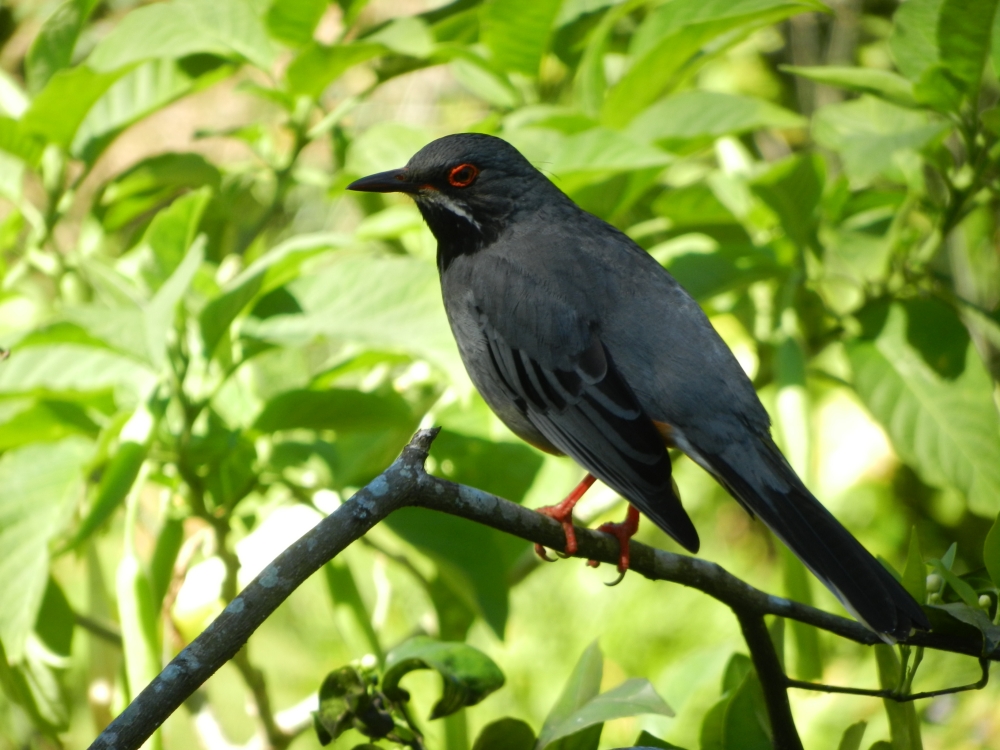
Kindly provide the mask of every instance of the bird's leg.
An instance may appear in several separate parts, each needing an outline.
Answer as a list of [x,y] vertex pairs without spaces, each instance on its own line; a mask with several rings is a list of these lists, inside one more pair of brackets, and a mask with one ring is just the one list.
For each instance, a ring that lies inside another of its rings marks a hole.
[[[630,504],[624,521],[620,523],[605,523],[598,527],[597,531],[612,535],[619,541],[620,551],[618,566],[619,578],[606,585],[613,586],[619,584],[629,568],[630,560],[630,540],[637,532],[639,524],[639,511]],[[595,568],[599,565],[598,561],[590,560],[587,564]]]
[[[596,480],[594,476],[588,473],[570,494],[562,501],[556,505],[539,507],[536,512],[552,518],[560,523],[563,527],[566,539],[565,554],[572,555],[577,551],[577,542],[572,521],[572,512],[575,505]],[[543,560],[550,561],[545,552],[543,544],[535,544],[535,551]]]

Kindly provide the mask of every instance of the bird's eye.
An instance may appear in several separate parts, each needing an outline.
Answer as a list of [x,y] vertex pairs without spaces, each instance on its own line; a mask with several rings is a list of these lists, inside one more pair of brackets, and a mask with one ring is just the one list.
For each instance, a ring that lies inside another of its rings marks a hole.
[[472,184],[478,175],[479,171],[474,165],[466,163],[455,167],[450,171],[448,178],[450,185],[457,187],[466,187]]

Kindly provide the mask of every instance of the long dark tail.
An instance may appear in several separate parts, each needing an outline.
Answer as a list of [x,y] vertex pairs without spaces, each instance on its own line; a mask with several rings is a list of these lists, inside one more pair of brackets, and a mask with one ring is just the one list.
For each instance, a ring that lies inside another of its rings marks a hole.
[[728,446],[722,455],[704,455],[718,478],[736,499],[755,516],[761,519],[833,593],[856,618],[889,641],[905,638],[913,628],[930,630],[930,623],[918,604],[901,585],[836,519],[807,489],[769,437]]

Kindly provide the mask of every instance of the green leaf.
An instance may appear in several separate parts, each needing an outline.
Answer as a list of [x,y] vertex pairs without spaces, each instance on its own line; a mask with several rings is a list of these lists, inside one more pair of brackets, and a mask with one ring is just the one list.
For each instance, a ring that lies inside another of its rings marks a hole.
[[408,429],[415,427],[416,417],[405,400],[395,392],[379,394],[343,389],[332,389],[320,391],[304,390],[289,391],[278,395],[269,400],[254,424],[254,428],[263,432],[292,429],[334,430],[340,432],[379,429],[403,428]]
[[24,60],[25,74],[30,92],[37,92],[42,89],[55,72],[70,66],[78,37],[89,16],[97,4],[97,0],[65,0],[45,22],[32,44]]
[[547,48],[553,25],[561,4],[560,0],[488,0],[482,5],[481,30],[481,39],[491,51],[494,63],[504,70],[517,72],[532,77],[538,76],[541,59]]
[[274,0],[268,9],[265,19],[268,30],[274,38],[293,46],[305,46],[312,41],[315,28],[329,5],[328,0]]
[[815,247],[819,245],[816,235],[818,220],[817,212],[826,179],[825,163],[820,155],[815,154],[808,156],[793,156],[776,163],[751,183],[751,190],[777,215],[787,236],[802,249]]
[[72,650],[72,640],[75,623],[74,614],[64,592],[54,578],[50,574],[34,628],[35,633],[44,645],[52,654],[65,658],[70,658]]
[[377,676],[369,670],[346,666],[327,675],[319,691],[319,709],[314,715],[316,729],[321,745],[327,745],[352,727],[368,737],[381,738],[394,729],[393,717],[384,705],[384,698],[374,693],[373,689]]
[[354,624],[367,641],[367,648],[380,662],[384,661],[384,654],[379,638],[372,625],[371,614],[364,602],[349,564],[338,557],[326,564],[323,569],[326,583],[335,611],[343,607],[349,610]]
[[275,59],[275,53],[262,21],[249,0],[214,0],[208,3],[197,0],[174,0],[140,7],[128,13],[97,46],[86,60],[87,65],[98,71],[110,71],[155,58],[177,59],[191,55],[207,53],[235,59],[244,59],[268,72]]
[[[813,0],[794,2],[782,0],[673,0],[650,13],[631,41],[632,64],[626,73],[609,91],[602,109],[602,122],[611,127],[622,127],[641,111],[709,59],[713,52],[735,42],[758,29],[802,12],[826,10],[825,6]],[[709,43],[727,34],[724,44],[708,49]]]
[[543,750],[548,740],[543,745],[543,739],[554,735],[557,728],[599,694],[603,671],[603,656],[597,641],[593,641],[584,651],[574,668],[559,697],[547,716],[536,745],[536,750]]
[[976,603],[970,604],[966,602],[955,602],[945,604],[931,605],[933,608],[943,610],[957,620],[977,628],[983,636],[983,653],[989,653],[995,650],[1000,643],[1000,625],[994,624],[984,610]]
[[772,750],[769,724],[761,686],[755,671],[750,670],[730,698],[724,714],[722,736],[722,747],[726,750]]
[[913,526],[911,533],[906,564],[903,574],[903,584],[907,591],[920,605],[927,601],[926,581],[927,571],[920,549],[916,526]]
[[133,485],[147,454],[146,446],[127,440],[123,440],[114,455],[105,467],[89,510],[66,548],[74,548],[100,528],[123,503]]
[[947,131],[950,126],[946,123],[933,121],[924,113],[899,107],[871,96],[863,96],[856,100],[826,106],[817,111],[813,119],[813,135],[818,143],[837,152],[841,158],[845,170],[854,185],[866,184],[880,174],[885,174],[899,181],[903,181],[897,162],[898,154],[912,153],[926,146]]
[[[169,284],[168,277],[176,273],[184,262],[192,263],[191,256],[201,218],[212,195],[211,187],[206,186],[180,197],[156,215],[145,232],[142,242],[151,248],[158,265],[153,281],[154,286],[161,286],[158,295]],[[170,292],[176,296],[176,289]]]
[[1000,502],[1000,424],[992,400],[992,383],[975,351],[969,346],[964,374],[952,381],[943,380],[905,340],[905,312],[899,304],[892,306],[881,332],[873,341],[858,340],[847,350],[854,370],[854,385],[863,402],[887,431],[897,452],[906,463],[915,469],[924,481],[934,486],[956,488],[964,494],[971,511],[983,515],[995,513]]
[[[888,718],[893,750],[921,750],[920,724],[915,709],[914,701],[902,703],[886,698],[883,703]],[[893,647],[885,644],[876,644],[874,647],[880,687],[886,690],[898,690],[900,675],[900,664]]]
[[483,728],[473,745],[472,750],[533,750],[536,738],[534,732],[528,724],[521,720],[508,717],[494,721]]
[[635,749],[646,748],[657,748],[663,750],[683,750],[685,749],[671,743],[656,737],[646,731],[642,731],[634,743]]
[[44,141],[36,135],[23,131],[20,122],[9,117],[0,115],[0,150],[19,158],[27,164],[33,167],[37,165],[44,149]]
[[625,132],[639,141],[679,141],[717,137],[765,128],[791,128],[805,126],[806,120],[799,115],[761,99],[717,92],[693,90],[675,94],[654,104],[642,112],[628,125]]
[[[664,264],[668,269],[694,298],[703,301],[725,292],[746,288],[756,281],[783,276],[785,272],[777,263],[770,247],[758,247],[748,242],[744,244],[724,244],[709,252],[687,252],[668,258]],[[657,248],[653,247],[650,252],[657,258]]]
[[[129,126],[147,115],[159,110],[171,102],[190,92],[196,86],[204,86],[231,70],[220,58],[211,58],[205,70],[189,71],[184,63],[169,59],[150,60],[131,69],[113,83],[92,106],[76,132],[71,148],[72,154],[92,165],[116,137]],[[194,154],[188,154],[191,159],[200,158]]]
[[872,68],[825,66],[808,67],[792,66],[781,66],[781,70],[819,83],[842,88],[854,92],[873,95],[902,106],[912,107],[917,105],[914,95],[913,84],[905,78],[890,71]]
[[460,384],[468,382],[443,310],[437,270],[432,264],[406,257],[385,257],[344,253],[337,256],[324,268],[289,285],[289,290],[299,302],[305,314],[277,315],[258,321],[250,318],[243,323],[243,334],[283,345],[297,345],[321,336],[364,344],[374,349],[402,352],[425,358],[449,374],[454,382]]
[[674,716],[674,712],[656,692],[651,683],[644,679],[630,679],[617,687],[592,698],[557,724],[549,727],[548,720],[537,742],[538,750],[550,747],[560,740],[611,720],[646,714],[655,714],[665,716]]
[[418,636],[408,640],[387,654],[382,686],[384,694],[393,700],[405,699],[406,693],[399,688],[399,682],[409,672],[421,669],[433,669],[441,675],[443,684],[442,698],[434,705],[430,718],[434,719],[447,716],[465,707],[475,705],[504,684],[504,677],[498,666],[487,656],[480,651],[464,643],[441,642],[425,636]]
[[207,352],[213,352],[235,318],[254,301],[297,278],[304,262],[310,258],[329,249],[344,245],[348,240],[338,235],[323,234],[297,236],[273,248],[252,263],[224,287],[221,293],[206,305],[199,317],[202,336]]
[[49,445],[33,445],[8,451],[0,457],[0,484],[4,489],[4,498],[0,506],[0,579],[5,583],[0,589],[0,635],[10,662],[17,663],[24,657],[26,640],[36,621],[48,580],[49,543],[60,531],[70,510],[78,500],[83,483],[82,469],[92,452],[91,442],[80,438],[69,438]]
[[987,535],[984,543],[983,554],[984,564],[995,586],[1000,587],[1000,513]]
[[860,750],[861,745],[867,725],[866,721],[860,721],[849,726],[845,731],[838,746],[838,750]]
[[358,41],[350,43],[329,46],[316,42],[312,43],[300,52],[288,67],[285,75],[290,90],[294,93],[318,97],[326,88],[332,82],[353,66],[372,59],[387,52],[387,48],[378,42]]
[[39,390],[72,393],[96,391],[121,387],[124,391],[138,394],[146,392],[155,379],[151,371],[134,360],[122,356],[106,349],[74,344],[56,344],[19,348],[0,368],[0,393],[31,393]]
[[81,66],[56,72],[33,100],[22,117],[20,125],[23,131],[40,137],[65,149],[69,149],[85,116],[110,87],[127,71],[97,72],[86,66]]
[[990,50],[991,30],[997,10],[997,0],[943,0],[937,26],[937,38],[942,66],[952,78],[959,79],[965,92],[976,92]]
[[164,522],[156,540],[156,544],[149,567],[149,578],[153,611],[157,612],[161,611],[164,598],[173,579],[174,569],[178,554],[184,541],[184,520],[180,518],[168,517]]
[[978,608],[978,595],[971,585],[955,574],[939,560],[932,560],[931,563],[935,570],[961,599],[967,605],[974,608]]
[[95,439],[99,431],[97,424],[89,417],[83,406],[72,401],[20,399],[8,399],[0,402],[0,451],[32,443],[56,442],[72,435],[81,435]]
[[893,27],[889,42],[890,50],[898,68],[906,77],[915,82],[919,80],[926,70],[939,62],[937,35],[938,20],[945,0],[910,0],[900,5],[893,18]]
[[205,239],[203,235],[191,244],[186,256],[160,288],[143,310],[147,349],[150,360],[156,367],[161,368],[166,362],[167,338],[170,330],[174,329],[176,308],[187,291],[204,258]]
[[126,552],[118,566],[116,581],[116,592],[118,600],[118,613],[122,631],[123,650],[129,695],[134,698],[161,670],[160,656],[159,613],[154,607],[152,590],[148,578],[134,553]]
[[[788,620],[795,646],[796,656],[796,678],[804,680],[819,680],[822,676],[823,668],[818,629],[810,625],[793,620]],[[782,555],[784,566],[784,579],[787,595],[794,600],[807,605],[813,605],[811,579],[804,565],[786,548],[782,548]]]

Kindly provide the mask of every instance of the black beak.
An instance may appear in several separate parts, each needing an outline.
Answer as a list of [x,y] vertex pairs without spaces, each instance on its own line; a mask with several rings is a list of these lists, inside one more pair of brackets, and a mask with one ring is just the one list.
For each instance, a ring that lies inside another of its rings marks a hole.
[[396,169],[375,174],[356,180],[347,186],[348,190],[367,192],[379,192],[384,193],[391,192],[414,193],[418,192],[418,187],[407,180],[405,169]]

